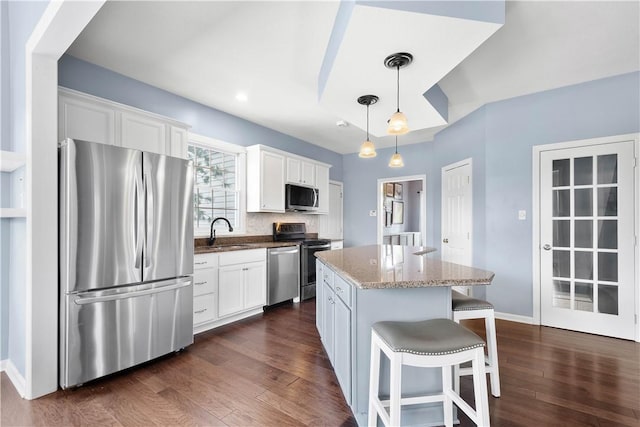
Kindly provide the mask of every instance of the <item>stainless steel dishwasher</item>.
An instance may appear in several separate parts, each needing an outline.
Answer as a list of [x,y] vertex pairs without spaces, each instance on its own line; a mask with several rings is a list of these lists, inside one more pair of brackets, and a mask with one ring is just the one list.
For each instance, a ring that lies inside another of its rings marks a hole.
[[267,305],[272,305],[299,297],[300,279],[300,249],[298,245],[268,249],[267,276],[268,274],[267,295]]

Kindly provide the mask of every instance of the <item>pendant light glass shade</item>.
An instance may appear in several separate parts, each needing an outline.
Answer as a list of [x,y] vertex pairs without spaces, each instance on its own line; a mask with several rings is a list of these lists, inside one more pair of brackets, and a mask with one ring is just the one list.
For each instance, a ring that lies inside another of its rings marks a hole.
[[388,166],[393,168],[397,168],[402,167],[405,165],[401,156],[398,152],[397,145],[397,135],[395,138],[395,152],[392,156],[389,162]]
[[394,113],[389,120],[388,124],[387,133],[393,135],[401,135],[405,134],[409,132],[408,124],[406,116],[402,112],[398,111],[399,112]]
[[395,168],[404,167],[404,163],[402,158],[400,154],[396,152],[397,153],[393,154],[389,162],[388,166],[391,167]]
[[358,98],[357,102],[362,105],[366,105],[367,109],[367,118],[366,127],[367,137],[365,141],[361,145],[359,153],[359,157],[364,158],[371,158],[376,157],[377,153],[376,153],[374,144],[370,141],[369,134],[369,106],[376,103],[379,98],[374,95],[365,95]]
[[362,143],[359,153],[359,157],[364,158],[371,158],[376,157],[377,153],[376,153],[374,144],[371,141],[367,140],[366,141]]

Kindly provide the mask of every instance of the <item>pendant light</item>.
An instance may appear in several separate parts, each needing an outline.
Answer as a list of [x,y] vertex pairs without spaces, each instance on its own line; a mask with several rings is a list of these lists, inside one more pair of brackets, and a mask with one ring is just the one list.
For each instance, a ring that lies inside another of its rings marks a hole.
[[370,141],[369,134],[369,106],[376,103],[379,98],[375,95],[363,95],[358,98],[357,102],[362,105],[366,105],[367,109],[367,115],[366,130],[367,134],[366,141],[362,143],[359,153],[359,157],[364,158],[371,158],[376,157],[377,153],[376,153],[374,144]]
[[397,149],[397,142],[398,138],[399,137],[395,136],[395,152],[392,156],[389,162],[388,166],[394,168],[404,167],[404,163],[402,158]]
[[402,135],[409,132],[408,124],[406,116],[399,110],[399,73],[400,69],[409,65],[413,61],[413,57],[410,53],[402,52],[392,54],[385,58],[384,63],[386,67],[391,69],[394,68],[397,70],[397,110],[388,121],[387,133],[393,135]]

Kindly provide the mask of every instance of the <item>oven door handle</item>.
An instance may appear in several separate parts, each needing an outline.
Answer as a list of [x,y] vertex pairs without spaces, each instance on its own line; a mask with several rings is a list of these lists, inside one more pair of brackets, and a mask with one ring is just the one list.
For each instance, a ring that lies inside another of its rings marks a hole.
[[306,249],[330,249],[330,244],[326,245],[322,245],[312,246],[305,246]]

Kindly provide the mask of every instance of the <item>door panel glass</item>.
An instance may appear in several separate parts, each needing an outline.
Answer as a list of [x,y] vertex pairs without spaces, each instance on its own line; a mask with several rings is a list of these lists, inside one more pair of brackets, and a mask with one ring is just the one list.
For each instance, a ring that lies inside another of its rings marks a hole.
[[610,155],[602,155],[598,156],[597,162],[598,166],[598,184],[613,184],[617,183],[617,154],[612,154]]
[[589,283],[575,282],[575,298],[574,307],[576,310],[592,312],[594,300],[593,299],[593,284]]
[[593,185],[593,157],[583,157],[574,159],[574,185]]
[[575,278],[582,279],[593,280],[593,253],[589,252],[575,251]]
[[570,216],[570,190],[553,190],[553,217],[566,217]]
[[570,308],[570,282],[565,281],[553,280],[554,285],[553,306],[561,308]]
[[569,247],[571,243],[570,238],[570,220],[553,220],[553,247]]
[[618,249],[617,220],[599,220],[598,223],[598,248],[605,249]]
[[570,252],[563,250],[553,250],[553,277],[563,277],[570,278]]
[[570,186],[570,159],[560,159],[553,161],[553,187],[566,186]]
[[593,220],[575,220],[575,230],[574,234],[575,242],[575,247],[584,248],[593,248]]
[[617,187],[606,187],[604,188],[598,188],[598,216],[617,216]]
[[618,280],[618,253],[610,253],[598,252],[598,280],[617,282]]
[[591,188],[588,189],[578,189],[574,190],[575,204],[575,216],[593,216],[593,192]]
[[618,286],[598,284],[598,312],[600,313],[618,315]]

